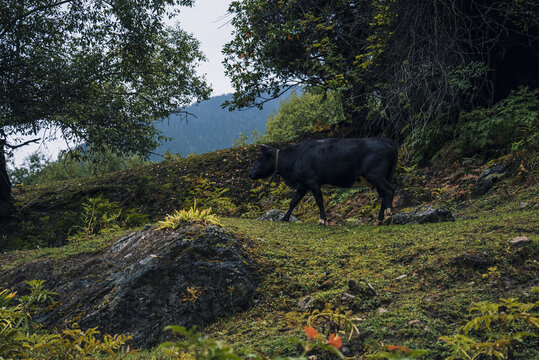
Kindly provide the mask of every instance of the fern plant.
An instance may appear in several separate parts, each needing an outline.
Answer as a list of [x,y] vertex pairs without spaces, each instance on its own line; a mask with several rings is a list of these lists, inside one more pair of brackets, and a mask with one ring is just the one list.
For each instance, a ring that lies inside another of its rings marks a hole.
[[479,108],[462,114],[455,133],[459,148],[463,156],[481,155],[485,156],[502,155],[511,151],[523,149],[537,140],[537,129],[539,125],[539,89],[531,90],[524,86],[516,91],[512,91],[508,97],[490,108]]
[[538,314],[533,312],[539,305],[539,302],[529,303],[520,303],[517,298],[502,299],[497,303],[485,301],[477,303],[469,309],[469,313],[479,313],[463,326],[457,334],[450,336],[440,337],[451,346],[452,355],[447,360],[465,359],[470,360],[487,358],[506,359],[516,359],[514,352],[517,344],[523,344],[525,339],[538,336],[537,331],[539,324]]
[[196,208],[197,203],[195,198],[194,205],[188,210],[176,210],[171,214],[167,214],[164,220],[158,222],[159,225],[158,230],[167,228],[176,229],[181,226],[189,224],[193,224],[208,225],[212,224],[214,225],[223,226],[215,214],[211,214],[211,208],[200,210]]

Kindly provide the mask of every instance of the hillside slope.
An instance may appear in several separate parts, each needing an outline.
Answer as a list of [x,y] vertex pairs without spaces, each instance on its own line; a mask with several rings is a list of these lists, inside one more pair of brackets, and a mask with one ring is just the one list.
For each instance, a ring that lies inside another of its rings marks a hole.
[[[257,152],[256,147],[250,146],[189,157],[95,178],[17,189],[19,219],[4,231],[4,244],[11,246],[42,247],[41,249],[9,252],[0,255],[2,267],[7,268],[38,259],[78,257],[108,247],[135,224],[128,225],[126,214],[137,214],[143,223],[162,219],[171,210],[192,206],[196,198],[199,208],[211,207],[222,216],[224,226],[251,239],[254,255],[261,264],[262,280],[250,309],[203,328],[203,333],[215,339],[225,340],[237,349],[270,357],[301,354],[301,349],[290,337],[304,339],[303,330],[310,314],[326,307],[350,311],[349,316],[355,318],[359,333],[345,341],[344,353],[348,356],[363,356],[389,343],[430,350],[424,359],[443,359],[449,355],[449,348],[439,336],[451,335],[468,320],[467,309],[476,301],[496,301],[501,297],[515,297],[524,302],[538,301],[532,288],[538,285],[539,223],[536,154],[515,154],[483,164],[466,161],[439,170],[400,166],[395,180],[399,197],[396,201],[398,211],[403,212],[418,205],[443,206],[453,212],[457,221],[430,224],[371,226],[377,209],[376,193],[367,187],[324,190],[331,226],[316,226],[317,211],[312,198],[306,198],[296,213],[304,223],[294,224],[257,221],[252,219],[270,208],[286,209],[289,190],[278,178],[254,182],[248,179],[247,173]],[[120,220],[96,235],[74,237],[84,223],[84,207],[100,196],[117,204],[114,209],[121,210]],[[515,350],[515,359],[531,359],[537,355],[538,341],[527,337]],[[43,246],[53,243],[65,244],[68,235],[72,240],[64,246],[53,248]],[[528,239],[516,245],[509,242],[518,236]],[[325,331],[336,331],[330,325]],[[493,180],[486,186],[485,179]]]

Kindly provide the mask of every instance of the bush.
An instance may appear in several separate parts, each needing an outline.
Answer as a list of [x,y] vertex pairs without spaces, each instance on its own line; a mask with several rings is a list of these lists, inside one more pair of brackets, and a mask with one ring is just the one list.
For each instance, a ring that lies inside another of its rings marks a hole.
[[537,146],[539,122],[539,89],[531,91],[525,86],[516,91],[511,92],[508,97],[490,108],[479,108],[467,113],[462,113],[455,131],[457,144],[457,148],[461,156],[469,156],[478,155],[484,158],[503,155],[512,151],[528,148],[530,146]]

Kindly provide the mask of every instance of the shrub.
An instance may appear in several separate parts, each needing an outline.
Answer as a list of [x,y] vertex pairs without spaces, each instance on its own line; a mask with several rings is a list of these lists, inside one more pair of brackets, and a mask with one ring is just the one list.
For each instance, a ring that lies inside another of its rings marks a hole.
[[505,99],[490,108],[479,108],[467,113],[462,113],[455,132],[458,148],[462,156],[472,156],[476,154],[486,157],[503,155],[509,152],[527,147],[536,143],[538,134],[539,120],[539,89],[531,91],[526,87],[522,87],[518,91],[514,91]]
[[105,198],[104,199],[101,193],[99,196],[87,199],[82,206],[83,210],[82,217],[82,225],[78,227],[80,229],[79,233],[69,239],[75,241],[83,239],[88,239],[90,235],[98,234],[104,230],[113,230],[119,228],[119,219],[121,215],[121,210],[117,202],[112,202]]

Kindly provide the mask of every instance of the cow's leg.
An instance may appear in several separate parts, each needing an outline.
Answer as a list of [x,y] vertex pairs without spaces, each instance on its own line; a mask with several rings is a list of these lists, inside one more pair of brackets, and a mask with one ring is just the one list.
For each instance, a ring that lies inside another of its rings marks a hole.
[[[386,178],[386,177],[380,174],[369,174],[364,177],[375,186],[382,199],[382,202],[379,214],[375,225],[379,225],[384,219],[385,214],[391,214],[391,210],[394,194],[394,189],[390,182]],[[387,213],[386,210],[390,210]]]
[[293,210],[297,205],[302,198],[303,198],[307,191],[306,189],[297,189],[296,192],[291,200],[288,211],[287,212],[280,221],[289,221],[289,219],[291,215]]
[[326,215],[324,209],[324,205],[322,193],[320,187],[321,186],[317,184],[313,184],[311,187],[311,192],[312,192],[320,212],[320,217],[319,224],[325,225],[326,223]]

